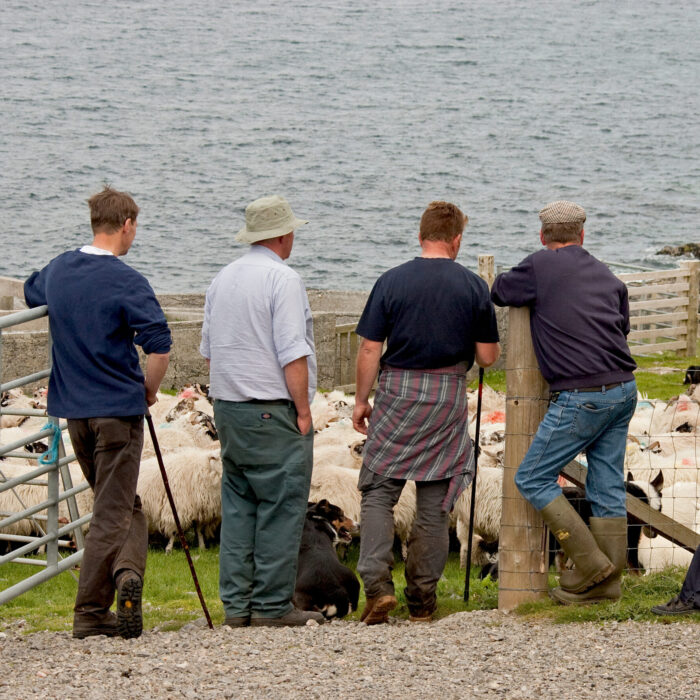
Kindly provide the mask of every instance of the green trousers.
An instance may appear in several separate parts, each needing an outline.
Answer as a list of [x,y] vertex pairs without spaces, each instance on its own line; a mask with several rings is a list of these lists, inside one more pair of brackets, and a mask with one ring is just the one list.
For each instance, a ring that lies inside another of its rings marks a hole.
[[296,410],[291,402],[230,402],[217,399],[214,404],[215,420],[221,443],[222,468],[222,515],[219,589],[227,617],[281,617],[291,610],[296,577],[299,547],[307,506],[313,459],[313,429],[306,435],[300,434],[296,421]]

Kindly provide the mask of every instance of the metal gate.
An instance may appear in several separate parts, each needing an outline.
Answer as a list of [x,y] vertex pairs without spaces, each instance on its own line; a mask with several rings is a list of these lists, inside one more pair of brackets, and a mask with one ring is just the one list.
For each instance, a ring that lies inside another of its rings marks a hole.
[[[76,457],[66,454],[62,433],[67,424],[47,415],[46,410],[8,405],[0,408],[0,416],[45,417],[45,425],[37,431],[9,442],[3,439],[4,430],[0,427],[0,544],[4,542],[15,548],[0,556],[0,566],[14,564],[27,564],[41,567],[41,571],[24,579],[0,592],[0,604],[7,602],[45,581],[79,564],[82,559],[84,546],[82,527],[89,523],[92,513],[79,514],[76,495],[91,488],[81,475],[81,482],[73,486],[69,465]],[[3,331],[16,325],[47,316],[47,306],[0,317],[0,380],[3,375]],[[50,368],[0,384],[0,394],[41,381],[49,376]],[[50,439],[48,451],[42,453],[30,452],[25,447],[46,438]],[[63,550],[67,547],[75,548],[74,552],[66,555]]]

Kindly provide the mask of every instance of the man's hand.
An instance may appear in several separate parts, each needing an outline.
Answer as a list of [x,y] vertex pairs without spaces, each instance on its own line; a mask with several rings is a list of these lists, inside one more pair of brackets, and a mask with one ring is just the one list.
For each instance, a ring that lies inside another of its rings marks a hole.
[[307,435],[313,428],[312,417],[310,412],[306,415],[297,415],[297,425],[302,435]]
[[156,403],[158,400],[157,395],[158,394],[149,392],[147,388],[146,391],[146,403],[148,407],[150,407]]
[[360,401],[356,399],[352,417],[352,421],[354,429],[362,434],[367,435],[367,426],[373,409],[372,408],[368,401]]

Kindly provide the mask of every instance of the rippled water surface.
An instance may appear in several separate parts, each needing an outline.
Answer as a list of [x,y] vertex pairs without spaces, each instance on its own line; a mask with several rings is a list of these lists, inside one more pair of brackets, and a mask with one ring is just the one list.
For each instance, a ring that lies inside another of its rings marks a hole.
[[311,220],[298,234],[291,262],[312,288],[367,289],[381,272],[415,254],[418,219],[428,201],[439,198],[457,202],[471,218],[459,261],[474,269],[478,253],[494,253],[498,264],[511,265],[537,246],[538,209],[550,199],[578,200],[588,211],[587,248],[605,260],[656,266],[672,263],[653,254],[663,244],[696,241],[700,210],[700,3],[522,0],[323,2],[213,1],[20,2],[4,0],[0,33],[1,99],[0,181],[4,218],[0,233],[0,275],[22,277],[61,251],[91,240],[85,199],[106,181],[133,194],[141,207],[139,234],[128,261],[149,277],[157,291],[203,291],[218,268],[245,250],[232,241],[248,201],[273,191],[287,195],[297,214]]

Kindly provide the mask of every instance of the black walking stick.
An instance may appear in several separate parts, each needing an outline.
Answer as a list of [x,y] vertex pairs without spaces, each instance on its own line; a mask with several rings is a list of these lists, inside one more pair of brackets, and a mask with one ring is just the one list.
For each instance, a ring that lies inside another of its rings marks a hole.
[[145,415],[157,459],[163,480],[165,489],[172,511],[180,542],[182,547],[185,552],[196,590],[209,627],[213,630],[213,624],[201,590],[188,546],[180,522],[173,496],[170,488],[168,479],[154,427],[151,415],[147,412]]
[[478,391],[476,421],[476,431],[474,443],[474,474],[472,484],[471,502],[468,535],[467,556],[465,581],[464,596],[464,601],[468,602],[469,598],[470,578],[472,547],[476,490],[479,447],[480,427],[482,400],[484,368],[480,367],[478,377]]

